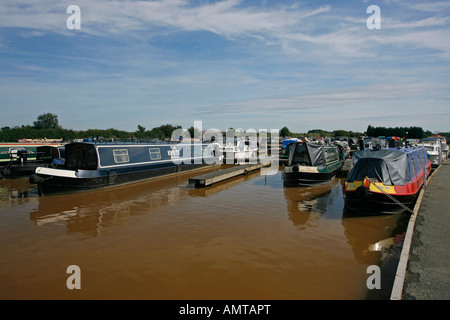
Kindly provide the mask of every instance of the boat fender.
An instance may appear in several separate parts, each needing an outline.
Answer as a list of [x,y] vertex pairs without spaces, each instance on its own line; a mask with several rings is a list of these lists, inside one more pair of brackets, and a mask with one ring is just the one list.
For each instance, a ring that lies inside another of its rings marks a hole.
[[44,182],[44,179],[43,178],[38,176],[35,174],[34,174],[29,177],[29,182],[32,184],[39,184]]
[[357,196],[362,199],[366,199],[368,197],[369,193],[369,188],[365,186],[361,186],[357,188],[355,192],[356,192]]

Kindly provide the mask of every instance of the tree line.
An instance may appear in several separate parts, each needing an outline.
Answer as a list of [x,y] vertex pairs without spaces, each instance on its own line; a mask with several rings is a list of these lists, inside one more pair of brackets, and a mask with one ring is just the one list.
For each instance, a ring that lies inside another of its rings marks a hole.
[[31,125],[26,125],[11,127],[5,126],[0,129],[0,141],[9,142],[17,141],[20,139],[41,139],[45,138],[52,139],[62,139],[66,141],[89,138],[125,140],[138,139],[161,139],[170,138],[173,131],[182,127],[178,125],[166,124],[147,130],[139,124],[137,130],[133,132],[124,131],[112,128],[108,129],[101,129],[75,130],[62,128],[59,124],[57,115],[48,113],[37,116],[37,120]]
[[[132,132],[125,131],[112,128],[108,129],[91,129],[79,131],[75,130],[62,128],[59,124],[57,115],[50,113],[46,113],[38,116],[36,121],[31,125],[24,125],[11,128],[7,126],[0,128],[0,141],[9,142],[17,141],[20,139],[40,139],[44,138],[55,139],[62,139],[66,141],[77,139],[83,139],[91,137],[109,139],[123,140],[140,139],[165,139],[170,138],[174,130],[183,128],[179,125],[165,124],[148,130],[139,124],[136,131]],[[314,129],[304,133],[293,133],[285,126],[281,128],[279,133],[280,137],[310,136],[317,137],[334,137],[345,136],[349,137],[368,136],[374,137],[385,136],[397,136],[403,138],[419,139],[434,135],[429,130],[425,131],[420,127],[413,126],[409,127],[376,127],[369,125],[365,133],[343,130],[328,131],[320,129]],[[188,129],[192,137],[196,136],[196,128],[192,127]],[[442,132],[438,134],[445,136],[450,142],[450,132]]]
[[280,131],[280,137],[293,137],[300,136],[323,137],[339,137],[343,136],[350,137],[355,137],[362,136],[365,134],[364,133],[345,130],[340,130],[328,131],[320,129],[314,129],[310,130],[305,133],[297,133],[291,132],[285,125]]
[[[344,130],[340,130],[328,131],[320,129],[314,129],[304,133],[293,133],[285,126],[280,131],[280,136],[283,137],[308,136],[317,137],[337,137],[341,136],[352,137],[366,136],[373,137],[381,137],[379,136],[389,137],[393,136],[410,139],[420,139],[435,135],[430,131],[417,126],[405,127],[376,127],[368,124],[367,130],[364,133]],[[446,137],[447,141],[450,141],[450,132],[439,132],[438,134]]]
[[431,136],[434,134],[429,131],[424,131],[423,128],[414,126],[410,127],[374,127],[369,125],[366,132],[367,136],[376,137],[383,136],[387,137],[392,136],[396,136],[401,138],[412,139],[421,139],[425,137]]

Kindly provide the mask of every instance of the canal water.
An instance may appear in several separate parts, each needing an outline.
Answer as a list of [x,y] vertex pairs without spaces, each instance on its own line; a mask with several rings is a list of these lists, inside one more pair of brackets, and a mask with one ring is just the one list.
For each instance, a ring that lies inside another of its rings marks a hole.
[[[114,188],[82,193],[39,197],[35,186],[29,184],[27,179],[0,180],[0,299],[204,299],[274,299],[296,300],[301,299],[368,299],[389,298],[390,285],[395,268],[395,250],[401,247],[402,237],[406,229],[407,216],[388,216],[358,217],[345,215],[342,191],[343,179],[336,178],[330,185],[319,187],[287,188],[283,186],[281,171],[271,175],[263,175],[259,170],[206,188],[196,189],[188,185],[188,178],[217,169],[209,168],[203,170]],[[366,283],[371,274],[367,268],[372,265],[382,266],[382,289],[369,290]],[[79,267],[81,289],[69,290],[66,282],[71,275],[66,269],[73,264]]]

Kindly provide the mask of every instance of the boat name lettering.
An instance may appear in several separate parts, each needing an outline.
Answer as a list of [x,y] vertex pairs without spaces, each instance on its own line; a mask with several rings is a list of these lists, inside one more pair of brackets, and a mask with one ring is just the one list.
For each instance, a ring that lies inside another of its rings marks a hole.
[[168,155],[173,157],[177,157],[180,156],[180,150],[172,149],[174,150],[168,150]]

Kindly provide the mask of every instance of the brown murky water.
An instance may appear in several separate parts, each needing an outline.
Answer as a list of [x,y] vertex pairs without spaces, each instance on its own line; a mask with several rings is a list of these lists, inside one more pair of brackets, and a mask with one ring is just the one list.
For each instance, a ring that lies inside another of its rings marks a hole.
[[[281,173],[265,176],[257,172],[230,180],[204,189],[195,189],[187,185],[188,179],[211,169],[110,189],[78,194],[38,197],[35,187],[29,184],[27,179],[0,180],[0,299],[281,299],[364,299],[367,294],[367,266],[380,263],[386,249],[376,252],[374,244],[392,243],[392,239],[402,233],[400,216],[346,217],[343,213],[342,179],[337,179],[328,186],[311,188],[283,188]],[[81,290],[68,290],[66,268],[71,265],[78,265],[81,271]]]

